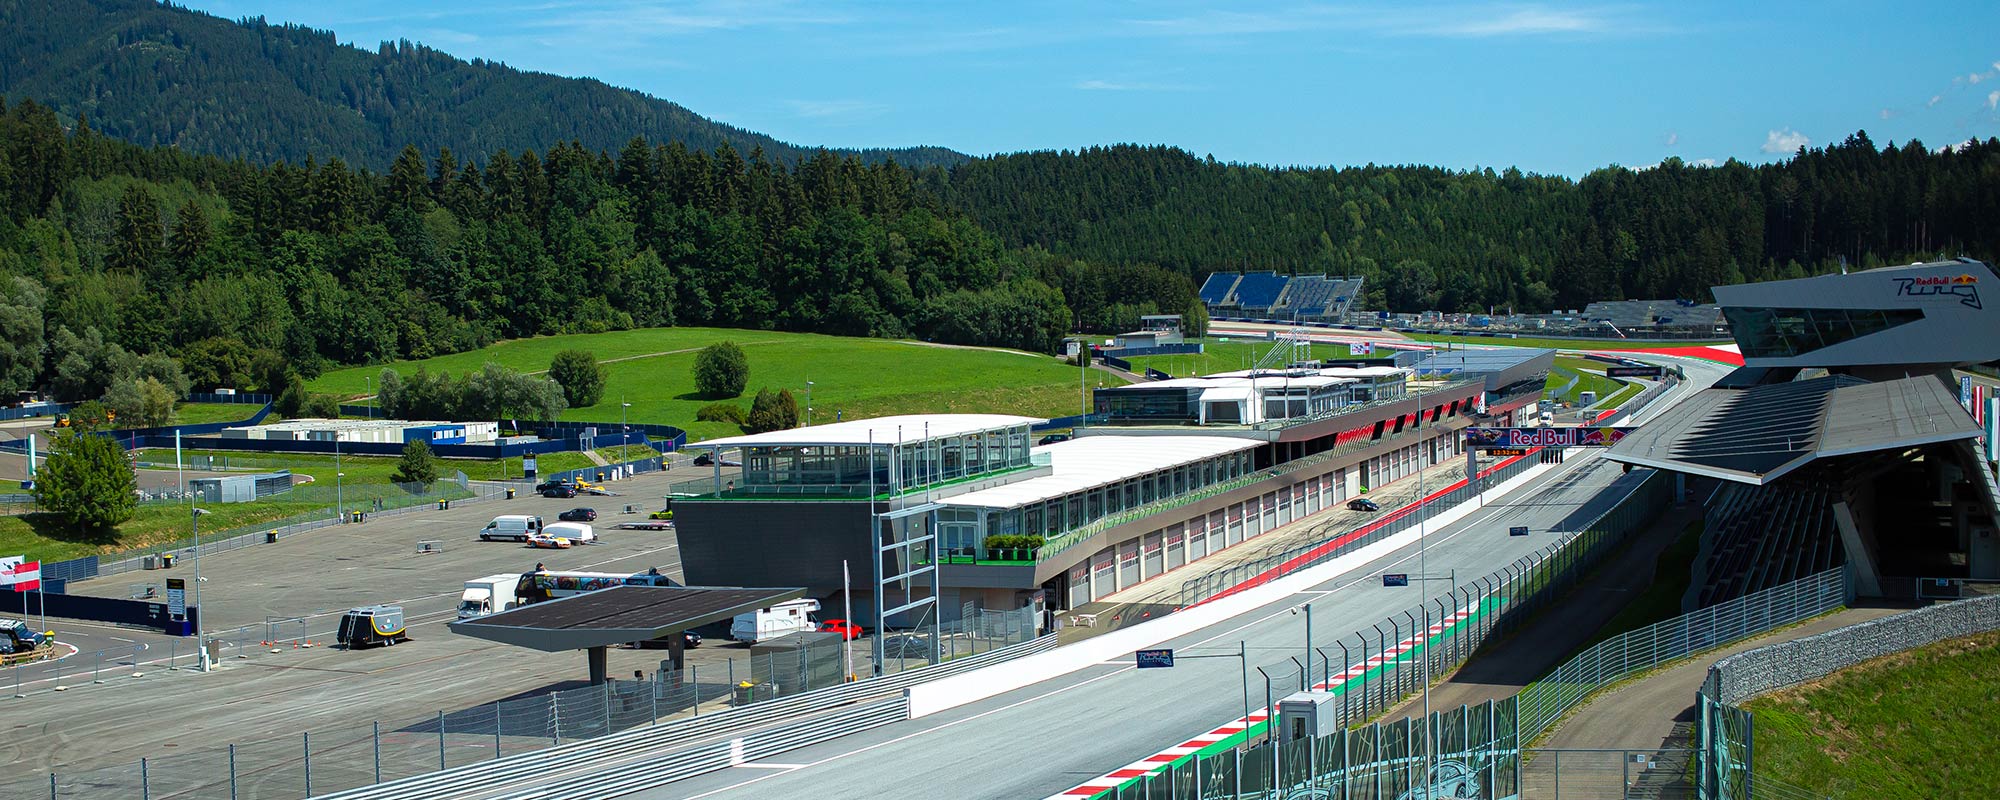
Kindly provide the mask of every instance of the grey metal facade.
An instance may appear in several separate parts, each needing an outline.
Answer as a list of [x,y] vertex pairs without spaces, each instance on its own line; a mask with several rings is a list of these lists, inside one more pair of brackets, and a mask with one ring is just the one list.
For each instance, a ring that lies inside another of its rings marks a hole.
[[1731,320],[1733,334],[1749,367],[1816,367],[1869,373],[1868,367],[1894,367],[1903,374],[2000,360],[2000,307],[1986,308],[2000,302],[2000,279],[1988,265],[1968,258],[1790,280],[1713,287],[1714,295]]

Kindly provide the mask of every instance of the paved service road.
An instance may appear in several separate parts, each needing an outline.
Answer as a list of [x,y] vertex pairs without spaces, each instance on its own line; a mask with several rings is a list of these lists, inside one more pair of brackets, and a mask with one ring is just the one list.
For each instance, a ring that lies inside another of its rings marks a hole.
[[[1127,659],[1118,659],[956,709],[786,753],[768,764],[750,764],[632,795],[641,798],[868,798],[883,796],[1038,798],[1066,790],[1243,714],[1241,669],[1229,658],[1187,660],[1170,670],[1135,671]],[[1429,535],[1429,571],[1476,578],[1550,543],[1546,536],[1509,537],[1506,528],[1519,524],[1542,532],[1592,518],[1610,507],[1637,477],[1594,452],[1572,457],[1522,488]],[[1314,604],[1316,642],[1326,643],[1416,606],[1419,588],[1384,588],[1374,576],[1384,571],[1417,571],[1416,546],[1410,546],[1300,593],[1159,645],[1183,654],[1235,652],[1240,641],[1249,644],[1253,665],[1283,664],[1290,674],[1289,656],[1304,653],[1304,619],[1290,610],[1304,600]],[[1716,380],[1728,367],[1686,360],[1691,381],[1661,402],[1652,413]],[[1253,706],[1262,706],[1262,680],[1253,669]]]

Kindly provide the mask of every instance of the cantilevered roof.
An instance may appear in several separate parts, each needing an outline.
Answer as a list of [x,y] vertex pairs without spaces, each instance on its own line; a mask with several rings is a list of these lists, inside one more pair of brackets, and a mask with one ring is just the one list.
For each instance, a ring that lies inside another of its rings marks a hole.
[[941,499],[949,506],[998,508],[1011,508],[1107,485],[1149,473],[1259,446],[1262,442],[1256,440],[1214,436],[1087,436],[1034,449],[1051,456],[1052,474]]
[[1770,482],[1816,459],[1906,448],[1979,436],[1979,427],[1957,403],[1954,394],[1936,377],[1923,376],[1871,383],[1844,375],[1737,389],[1711,388],[1697,393],[1614,445],[1605,455],[1615,461],[1759,485]]
[[657,639],[804,596],[803,588],[741,588],[618,586],[449,624],[454,632],[494,641],[551,652],[581,649]]
[[831,446],[906,443],[1004,428],[1012,426],[1037,424],[1048,421],[1042,418],[992,414],[931,414],[927,415],[900,415],[848,421],[696,442],[695,447],[784,446]]

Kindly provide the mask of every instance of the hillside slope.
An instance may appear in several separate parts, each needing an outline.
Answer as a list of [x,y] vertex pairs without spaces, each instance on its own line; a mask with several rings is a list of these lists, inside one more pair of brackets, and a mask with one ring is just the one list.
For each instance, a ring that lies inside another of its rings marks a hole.
[[[774,161],[795,162],[811,150],[709,120],[677,104],[592,80],[521,71],[496,62],[463,59],[411,42],[384,43],[375,53],[339,44],[332,32],[253,19],[236,22],[147,0],[0,0],[0,95],[48,103],[69,119],[86,114],[92,126],[114,138],[266,163],[336,156],[371,169],[384,170],[404,144],[431,155],[443,146],[462,154],[546,149],[558,142],[577,140],[591,151],[615,151],[635,135],[707,151],[726,143],[746,155],[760,146]],[[890,158],[911,166],[954,165],[966,157],[942,147],[848,151],[872,162]]]

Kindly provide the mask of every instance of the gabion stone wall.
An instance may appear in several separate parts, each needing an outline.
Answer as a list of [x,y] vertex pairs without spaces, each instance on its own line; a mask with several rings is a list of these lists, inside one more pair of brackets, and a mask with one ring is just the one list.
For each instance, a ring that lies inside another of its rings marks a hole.
[[1820,634],[1747,651],[1719,661],[1711,667],[1705,691],[1724,704],[1736,705],[1758,695],[1825,676],[1836,670],[1871,659],[1953,638],[2000,629],[2000,595],[1942,604],[1861,623]]

